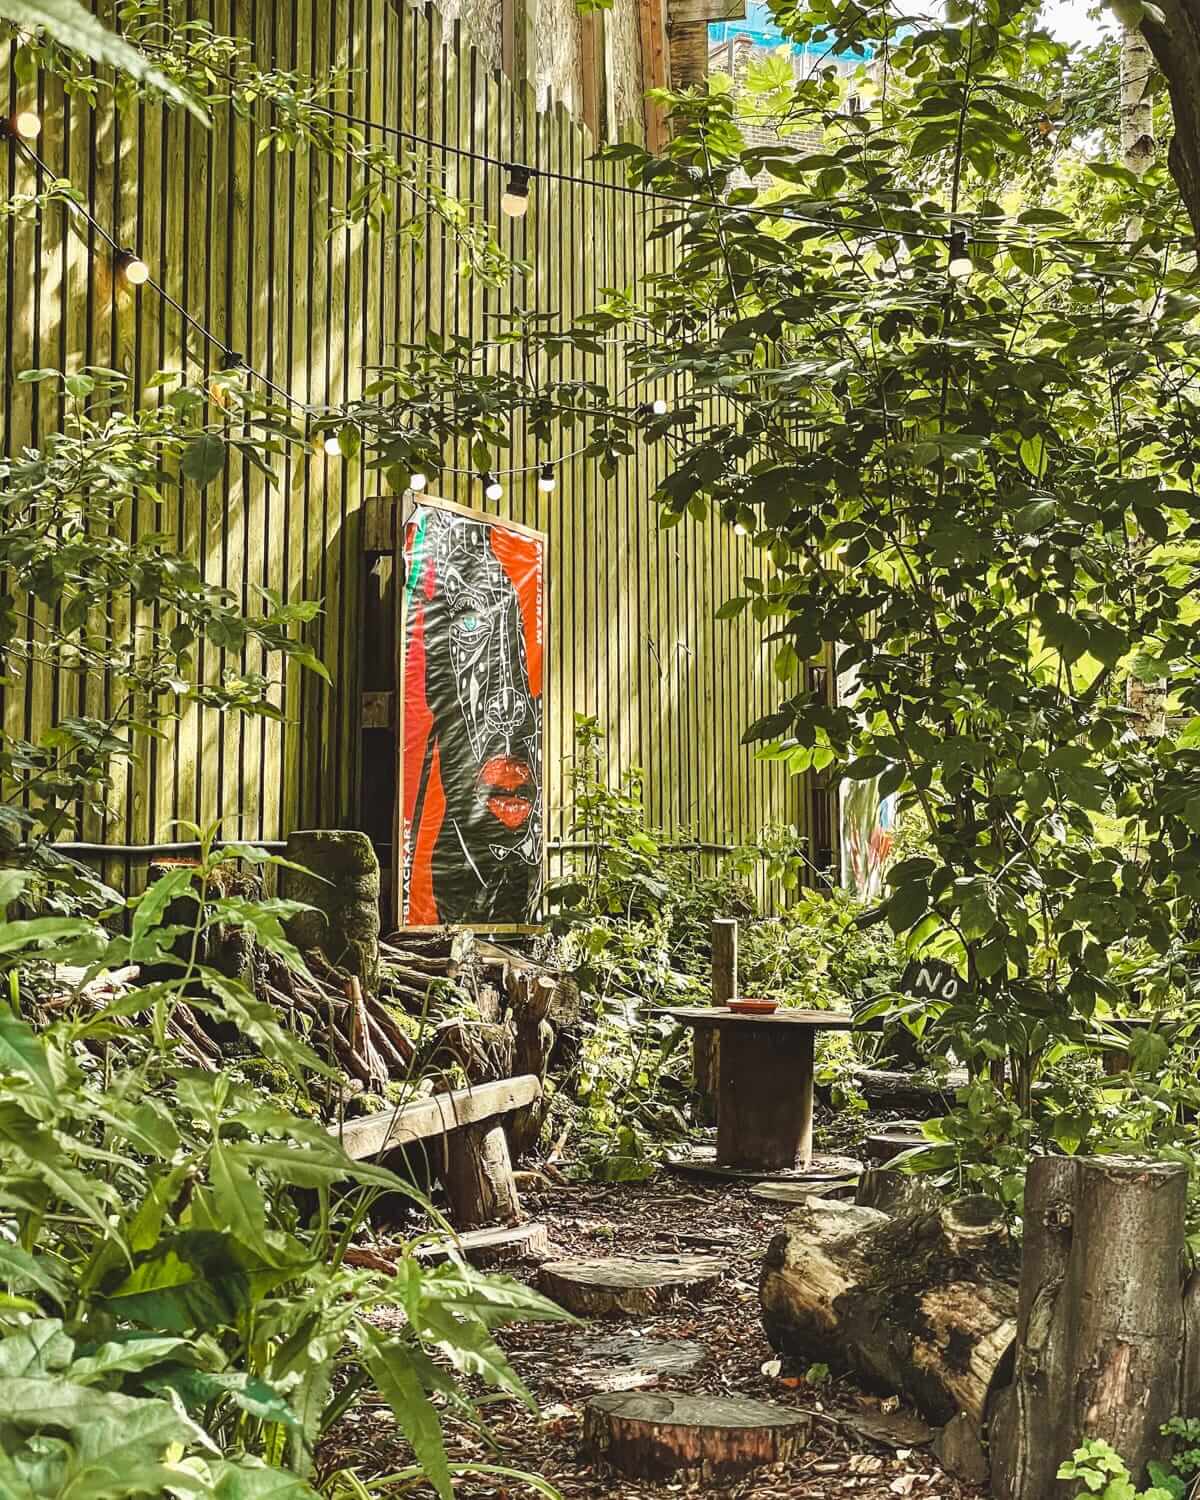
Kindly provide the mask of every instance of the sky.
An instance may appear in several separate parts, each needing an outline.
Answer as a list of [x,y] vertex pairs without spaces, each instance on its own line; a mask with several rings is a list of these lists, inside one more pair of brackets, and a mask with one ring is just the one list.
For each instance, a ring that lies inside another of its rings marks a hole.
[[1088,14],[1094,7],[1090,0],[1045,0],[1042,9],[1042,15],[1047,28],[1057,39],[1067,43],[1095,41],[1111,24],[1106,12],[1103,21]]

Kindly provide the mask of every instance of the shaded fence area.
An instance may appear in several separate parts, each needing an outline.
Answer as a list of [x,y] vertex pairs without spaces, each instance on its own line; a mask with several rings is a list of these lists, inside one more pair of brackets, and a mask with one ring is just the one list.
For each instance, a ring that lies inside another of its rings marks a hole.
[[[397,231],[421,206],[408,200],[383,225],[344,225],[344,210],[364,181],[356,164],[313,152],[257,149],[271,105],[258,118],[218,106],[208,130],[181,111],[100,97],[94,110],[44,77],[36,84],[44,128],[37,148],[50,169],[70,181],[118,242],[135,248],[172,299],[300,403],[322,405],[358,396],[377,365],[402,362],[405,348],[435,334],[487,335],[517,306],[573,320],[615,290],[633,290],[664,264],[670,242],[651,238],[656,206],[602,187],[618,181],[618,167],[593,163],[588,129],[489,68],[436,11],[379,0],[217,0],[189,11],[251,41],[256,62],[315,76],[345,67],[347,112],[485,154],[551,168],[587,184],[538,179],[526,219],[501,216],[502,171],[469,158],[431,150],[427,169],[496,225],[501,245],[529,267],[500,290],[485,290],[464,277],[455,241],[433,220],[422,240]],[[649,501],[661,459],[647,447],[608,480],[589,462],[566,463],[554,494],[539,494],[533,472],[507,480],[504,499],[489,504],[470,473],[438,480],[442,495],[544,530],[548,537],[547,703],[550,841],[570,840],[561,792],[577,714],[596,715],[607,729],[610,767],[644,766],[650,819],[703,846],[739,843],[773,820],[811,831],[814,855],[836,842],[824,795],[739,745],[743,730],[777,698],[760,623],[714,620],[716,608],[764,564],[730,529],[690,522],[664,531]],[[176,821],[220,822],[223,837],[280,841],[292,827],[354,825],[361,817],[360,732],[363,658],[394,645],[362,638],[360,514],[380,488],[376,473],[313,448],[280,460],[275,485],[239,458],[207,489],[172,489],[161,506],[140,499],[121,524],[170,534],[252,610],[260,589],[323,603],[310,637],[333,682],[294,670],[281,687],[282,723],[188,710],[145,752],[101,814],[86,814],[72,836],[90,843],[135,846],[183,838]],[[36,220],[3,223],[0,319],[5,341],[0,399],[6,451],[13,454],[62,422],[57,394],[14,378],[24,368],[102,365],[128,372],[147,401],[165,398],[147,383],[162,368],[201,384],[220,368],[221,354],[150,288],[132,289],[113,274],[111,248],[80,219],[53,205]],[[75,708],[48,671],[3,687],[4,728],[29,738]],[[618,344],[598,363],[564,355],[564,371],[627,386]],[[38,191],[39,174],[13,151],[1,158],[8,194]],[[127,853],[102,862],[114,884],[136,879],[145,859]],[[544,457],[519,440],[503,466],[533,464]],[[4,98],[28,97],[5,58]],[[208,660],[209,672],[262,663]],[[102,708],[106,686],[96,680],[89,707]],[[364,125],[368,144],[385,137]]]

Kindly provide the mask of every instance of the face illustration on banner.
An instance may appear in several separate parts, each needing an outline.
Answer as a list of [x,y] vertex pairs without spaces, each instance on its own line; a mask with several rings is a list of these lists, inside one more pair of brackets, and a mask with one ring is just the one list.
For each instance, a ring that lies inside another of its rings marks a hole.
[[[542,851],[542,785],[540,659],[535,683],[531,676],[527,635],[532,627],[540,635],[541,543],[492,523],[426,507],[411,535],[408,662],[421,670],[406,672],[406,920],[413,922],[526,923],[535,916],[540,894]],[[530,616],[530,596],[540,601]]]

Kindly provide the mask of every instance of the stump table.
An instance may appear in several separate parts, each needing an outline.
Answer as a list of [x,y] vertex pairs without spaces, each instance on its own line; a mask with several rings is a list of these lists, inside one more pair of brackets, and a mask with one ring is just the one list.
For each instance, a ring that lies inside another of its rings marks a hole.
[[667,1015],[690,1027],[716,1029],[720,1037],[716,1163],[720,1166],[768,1171],[809,1168],[812,1159],[814,1038],[819,1030],[851,1030],[854,1023],[850,1013],[787,1008],[768,1015],[747,1014],[706,1006],[670,1009]]

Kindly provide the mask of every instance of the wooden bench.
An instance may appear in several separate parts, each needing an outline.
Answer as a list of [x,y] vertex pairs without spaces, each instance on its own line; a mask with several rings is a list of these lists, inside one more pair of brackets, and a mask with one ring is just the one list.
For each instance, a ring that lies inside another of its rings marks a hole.
[[453,1221],[459,1229],[515,1220],[520,1208],[503,1119],[514,1111],[537,1104],[541,1097],[542,1085],[535,1075],[524,1075],[431,1096],[329,1127],[351,1157],[360,1160],[427,1141],[440,1140],[443,1148],[434,1163],[445,1187]]

